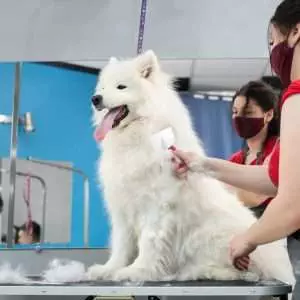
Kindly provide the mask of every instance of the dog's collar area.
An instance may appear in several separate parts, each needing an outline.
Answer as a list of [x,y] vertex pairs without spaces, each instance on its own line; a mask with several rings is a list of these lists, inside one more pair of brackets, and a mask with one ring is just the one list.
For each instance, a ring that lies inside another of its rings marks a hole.
[[132,118],[131,122],[123,126],[124,129],[127,128],[132,124],[136,122],[141,121],[141,122],[146,120],[149,118],[145,117],[137,117],[133,119]]

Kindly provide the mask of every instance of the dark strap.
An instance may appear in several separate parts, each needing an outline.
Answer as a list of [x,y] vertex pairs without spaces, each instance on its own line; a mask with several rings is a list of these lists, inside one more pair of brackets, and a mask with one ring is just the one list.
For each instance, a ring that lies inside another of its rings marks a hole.
[[258,206],[251,208],[250,209],[254,214],[257,218],[260,218],[264,212],[268,204],[267,202],[264,202]]
[[299,241],[300,241],[300,230],[297,230],[297,231],[290,235],[289,237],[293,238]]

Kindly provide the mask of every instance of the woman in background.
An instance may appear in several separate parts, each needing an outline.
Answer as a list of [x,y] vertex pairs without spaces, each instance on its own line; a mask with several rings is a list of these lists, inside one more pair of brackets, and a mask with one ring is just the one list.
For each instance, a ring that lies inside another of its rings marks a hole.
[[[239,89],[233,98],[232,111],[232,115],[233,125],[237,134],[245,140],[245,147],[231,156],[230,161],[238,164],[251,165],[262,165],[272,152],[279,135],[279,119],[277,107],[277,96],[271,87],[261,81],[251,81]],[[264,210],[272,198],[267,195],[257,194],[241,189],[237,189],[237,193],[240,200],[256,214],[257,218],[261,216]]]

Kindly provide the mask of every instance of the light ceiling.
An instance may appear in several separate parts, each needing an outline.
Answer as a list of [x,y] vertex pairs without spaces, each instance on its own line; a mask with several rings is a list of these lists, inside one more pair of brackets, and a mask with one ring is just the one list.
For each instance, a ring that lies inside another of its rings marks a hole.
[[[252,59],[205,59],[185,60],[181,59],[175,60],[161,60],[162,69],[176,77],[189,77],[191,80],[191,89],[194,90],[228,89],[227,90],[235,89],[242,85],[249,80],[254,80],[266,75],[271,75],[269,64],[269,60],[266,58],[254,58]],[[70,63],[100,69],[104,67],[108,60],[102,61],[67,61]]]
[[[192,89],[227,89],[236,88],[250,79],[256,79],[267,73],[268,56],[267,41],[267,33],[268,21],[280,0],[153,0],[148,0],[148,5],[144,36],[144,49],[153,49],[158,55],[165,70],[177,77],[191,77]],[[89,0],[88,2],[80,0],[33,0],[29,1],[9,0],[0,0],[0,60],[11,61],[21,60],[26,61],[64,61],[101,68],[110,56],[127,57],[136,55],[141,0]]]

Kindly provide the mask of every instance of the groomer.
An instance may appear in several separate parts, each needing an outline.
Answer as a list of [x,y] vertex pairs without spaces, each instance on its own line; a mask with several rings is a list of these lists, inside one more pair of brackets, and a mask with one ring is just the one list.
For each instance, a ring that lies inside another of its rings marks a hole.
[[284,0],[277,8],[269,26],[270,34],[269,41],[271,53],[270,59],[272,68],[280,78],[285,90],[280,102],[281,116],[280,144],[275,147],[268,165],[264,166],[250,166],[240,165],[217,159],[210,158],[204,161],[194,154],[177,150],[173,151],[177,159],[174,163],[174,169],[177,175],[181,177],[188,176],[187,171],[199,171],[207,169],[212,170],[219,179],[227,183],[243,189],[272,196],[272,193],[276,195],[269,205],[260,219],[244,233],[233,238],[230,246],[232,259],[236,267],[240,269],[246,269],[248,265],[248,256],[257,246],[283,238],[291,234],[300,228],[300,42],[300,0]]

